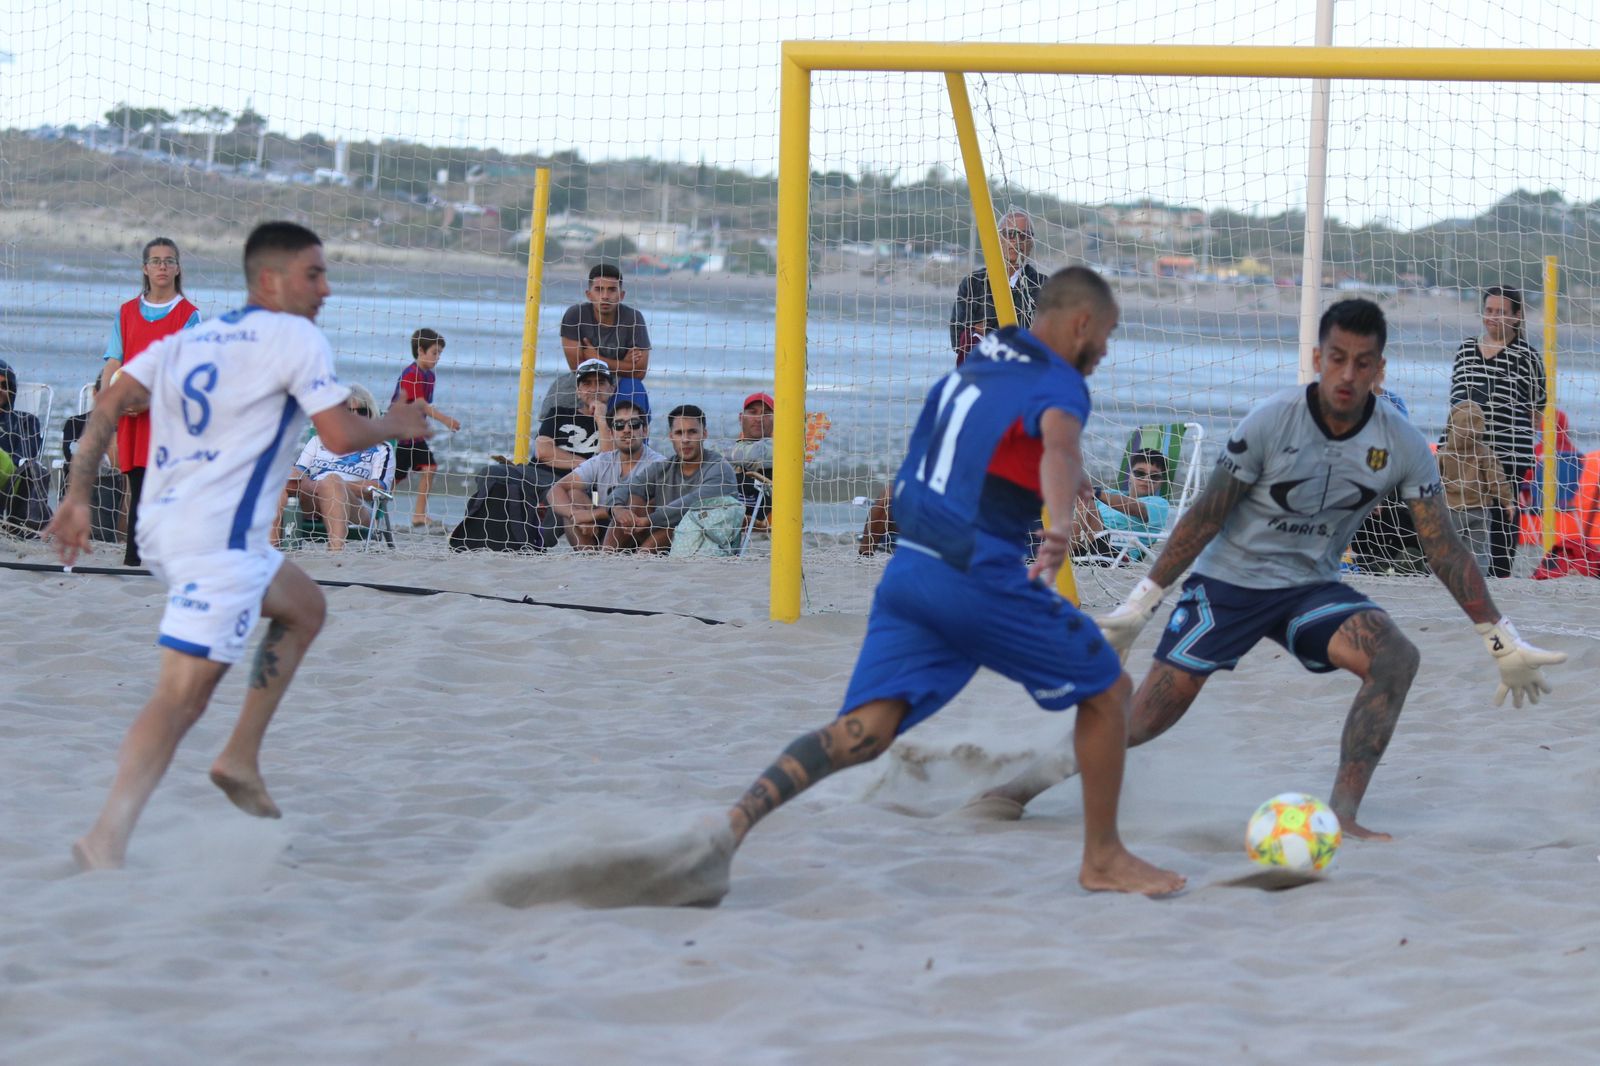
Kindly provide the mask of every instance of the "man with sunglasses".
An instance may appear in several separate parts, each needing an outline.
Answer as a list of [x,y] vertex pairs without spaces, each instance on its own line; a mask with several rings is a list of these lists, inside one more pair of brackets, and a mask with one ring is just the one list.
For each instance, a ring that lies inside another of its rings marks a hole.
[[[1039,293],[1047,277],[1030,262],[1034,237],[1032,221],[1026,211],[1012,207],[999,221],[999,236],[1018,326],[1025,329],[1032,325]],[[961,281],[951,315],[950,336],[958,368],[985,334],[1000,328],[986,267],[980,267]]]
[[[1075,536],[1079,549],[1114,556],[1119,548],[1104,537],[1107,531],[1129,532],[1135,534],[1157,534],[1166,528],[1172,505],[1165,495],[1167,480],[1167,459],[1160,451],[1140,450],[1132,455],[1128,472],[1128,483],[1126,492],[1094,487],[1091,494],[1095,507],[1078,507],[1078,531]],[[1137,547],[1128,553],[1134,560],[1143,554]]]
[[645,400],[614,395],[609,405],[608,418],[612,448],[590,457],[555,483],[548,493],[549,508],[562,523],[567,540],[576,551],[598,549],[611,521],[610,497],[613,491],[625,481],[641,463],[666,458],[649,446],[649,409]]

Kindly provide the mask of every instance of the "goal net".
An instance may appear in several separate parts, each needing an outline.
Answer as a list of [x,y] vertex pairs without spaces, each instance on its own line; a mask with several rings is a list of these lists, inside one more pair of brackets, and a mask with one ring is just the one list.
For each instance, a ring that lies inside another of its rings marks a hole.
[[[63,427],[100,371],[121,306],[140,293],[142,247],[159,235],[180,245],[185,292],[208,317],[244,302],[238,257],[251,225],[275,217],[306,223],[326,239],[334,293],[320,316],[342,377],[389,403],[419,327],[444,335],[434,403],[461,428],[436,423],[435,473],[423,508],[415,472],[395,487],[392,552],[404,559],[441,555],[496,458],[534,454],[542,398],[571,365],[562,345],[562,316],[586,305],[589,268],[613,263],[647,329],[652,445],[669,452],[668,410],[691,403],[707,412],[710,448],[727,453],[737,441],[745,398],[778,390],[773,315],[779,268],[780,43],[839,38],[868,55],[873,40],[1068,41],[1157,46],[1312,44],[1315,6],[1204,0],[1170,16],[1124,0],[1087,0],[1042,14],[992,2],[948,8],[883,0],[843,0],[805,12],[673,6],[468,5],[444,21],[431,6],[401,2],[377,16],[343,5],[73,7],[23,0],[0,55],[0,350],[38,407],[50,396],[44,461],[59,457]],[[1113,280],[1124,322],[1096,379],[1088,461],[1098,482],[1115,484],[1136,426],[1196,423],[1173,454],[1208,466],[1228,428],[1256,399],[1297,380],[1313,83],[1307,78],[1001,72],[979,63],[964,72],[992,224],[1013,207],[1028,213],[1038,269],[1090,263]],[[1528,339],[1544,352],[1543,263],[1558,259],[1560,290],[1556,390],[1577,456],[1599,448],[1591,297],[1597,217],[1596,94],[1583,79],[1481,83],[1443,73],[1427,81],[1334,80],[1330,88],[1321,305],[1346,292],[1378,298],[1393,322],[1388,386],[1430,438],[1444,426],[1454,349],[1480,331],[1481,289],[1494,283],[1524,288]],[[954,362],[950,320],[958,286],[981,262],[977,215],[943,72],[817,68],[805,119],[803,384],[776,415],[794,431],[795,476],[777,470],[777,526],[750,541],[798,585],[800,568],[860,566],[856,538],[901,455],[922,395]],[[1391,15],[1337,5],[1333,43],[1350,48],[1600,46],[1600,20],[1587,2],[1555,0],[1524,12],[1487,11],[1468,0],[1431,0]],[[541,292],[529,300],[529,249],[541,221]],[[785,492],[792,481],[804,518],[788,551]],[[548,213],[535,218],[535,174],[550,172]],[[537,354],[531,396],[520,388],[526,338]],[[1127,583],[1122,569],[1093,572],[1111,588]]]

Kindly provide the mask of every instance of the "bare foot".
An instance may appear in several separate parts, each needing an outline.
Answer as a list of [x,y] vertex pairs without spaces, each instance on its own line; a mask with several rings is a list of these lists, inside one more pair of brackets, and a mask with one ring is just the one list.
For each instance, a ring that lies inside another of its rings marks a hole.
[[1086,859],[1080,871],[1079,882],[1082,887],[1090,891],[1137,892],[1148,896],[1167,895],[1181,890],[1186,884],[1186,877],[1175,872],[1159,868],[1138,858],[1120,846],[1103,857],[1092,862]]
[[91,839],[92,833],[81,838],[72,845],[73,857],[80,870],[87,871],[109,869],[120,869],[123,865],[123,857],[115,854],[113,850]]
[[246,813],[256,817],[276,819],[281,817],[281,812],[268,793],[264,783],[258,772],[252,771],[242,772],[223,768],[219,763],[210,770],[210,780],[220,788],[234,805]]
[[1353,818],[1340,818],[1344,835],[1356,839],[1387,841],[1393,840],[1392,834],[1370,830],[1356,823]]
[[1016,821],[1022,819],[1025,808],[1023,803],[1004,795],[992,793],[985,793],[970,800],[960,808],[950,813],[950,818],[985,821]]

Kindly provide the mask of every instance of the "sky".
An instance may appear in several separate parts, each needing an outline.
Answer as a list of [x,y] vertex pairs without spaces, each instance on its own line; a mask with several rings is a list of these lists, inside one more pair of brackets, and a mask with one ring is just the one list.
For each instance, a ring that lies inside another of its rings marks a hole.
[[[498,147],[511,152],[577,150],[587,159],[646,157],[705,162],[769,175],[776,172],[779,41],[795,39],[1310,45],[1315,35],[1315,0],[909,0],[547,2],[543,0],[325,0],[168,0],[13,0],[0,40],[0,126],[93,122],[120,101],[169,109],[253,106],[280,133]],[[1144,195],[1195,206],[1267,213],[1304,207],[1308,84],[969,76],[991,175],[1080,203],[1116,202]],[[1477,213],[1517,187],[1560,189],[1570,200],[1599,200],[1600,94],[1588,87],[1481,87],[1341,82],[1333,91],[1328,211],[1346,220],[1411,226]],[[813,168],[894,173],[905,179],[960,162],[941,78],[926,76],[817,75]],[[1334,0],[1334,44],[1364,47],[1600,47],[1600,19],[1592,0],[1413,0]]]

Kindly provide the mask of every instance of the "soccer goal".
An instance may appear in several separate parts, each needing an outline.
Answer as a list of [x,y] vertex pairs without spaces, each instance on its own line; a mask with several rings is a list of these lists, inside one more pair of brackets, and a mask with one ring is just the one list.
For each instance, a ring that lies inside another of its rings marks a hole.
[[[1594,377],[1596,236],[1600,234],[1600,54],[1581,50],[1381,49],[1286,47],[788,42],[782,52],[776,319],[776,458],[773,499],[771,617],[791,621],[802,611],[802,564],[819,540],[807,530],[827,496],[872,498],[890,479],[926,389],[955,364],[951,306],[964,276],[981,265],[992,279],[1014,272],[997,222],[1025,211],[1035,233],[1029,258],[1043,271],[1085,262],[1110,277],[1122,307],[1122,328],[1091,384],[1096,406],[1085,448],[1094,478],[1115,480],[1132,433],[1144,426],[1195,423],[1216,443],[1256,400],[1308,376],[1301,337],[1305,313],[1346,294],[1378,299],[1391,319],[1386,390],[1403,400],[1425,435],[1438,438],[1450,406],[1452,355],[1482,330],[1482,293],[1495,284],[1522,291],[1520,331],[1545,354],[1550,401],[1542,428],[1545,455],[1555,452],[1554,409],[1570,412],[1572,447],[1581,454],[1600,445],[1600,390]],[[1327,92],[1327,169],[1321,254],[1305,263],[1314,93]],[[804,465],[807,406],[832,408],[836,450],[858,458],[830,487]],[[999,320],[1015,318],[1007,285],[990,286]],[[1519,486],[1531,511],[1540,508],[1540,482]]]

